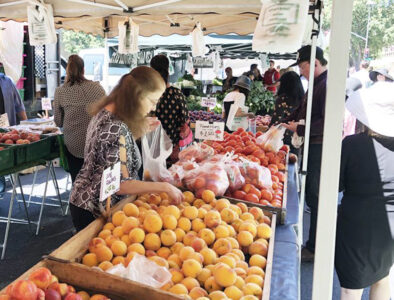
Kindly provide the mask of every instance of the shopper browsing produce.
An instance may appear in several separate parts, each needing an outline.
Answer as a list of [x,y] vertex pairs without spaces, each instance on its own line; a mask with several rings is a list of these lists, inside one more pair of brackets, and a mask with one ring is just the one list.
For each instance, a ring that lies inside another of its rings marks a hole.
[[366,132],[346,137],[343,141],[342,148],[340,183],[340,189],[344,194],[338,215],[335,266],[341,286],[341,300],[352,300],[361,299],[363,289],[371,286],[369,294],[371,300],[390,300],[390,288],[388,275],[394,262],[394,212],[393,208],[394,190],[394,84],[385,82],[379,82],[370,88],[355,93],[348,99],[346,107],[357,119],[367,127]]
[[65,149],[70,172],[73,183],[78,173],[82,166],[84,161],[84,153],[86,134],[91,117],[87,110],[88,105],[100,99],[105,95],[105,91],[99,82],[88,80],[84,77],[84,62],[82,58],[77,55],[71,55],[68,60],[66,71],[66,77],[64,85],[56,89],[54,99],[54,119],[57,126],[62,127],[64,131]]
[[277,88],[279,84],[280,75],[278,71],[275,68],[275,62],[272,60],[269,61],[270,66],[268,70],[264,73],[263,81],[264,85],[267,89],[268,90],[275,94],[277,90]]
[[178,203],[183,199],[183,195],[178,189],[167,183],[144,182],[139,180],[138,172],[141,166],[141,156],[135,141],[149,131],[157,127],[159,121],[146,117],[156,105],[158,100],[165,90],[165,83],[159,73],[150,67],[138,67],[122,77],[118,84],[108,96],[91,106],[92,119],[88,127],[85,150],[85,162],[75,181],[70,198],[70,209],[74,225],[77,230],[81,230],[104,212],[103,204],[99,202],[101,178],[103,171],[121,161],[121,180],[120,191],[112,197],[112,204],[130,195],[151,192],[155,193],[166,192],[174,203]]
[[[160,121],[165,131],[173,144],[173,152],[168,161],[169,165],[176,162],[180,148],[187,145],[184,139],[190,135],[191,131],[188,125],[189,118],[185,98],[180,90],[170,85],[168,81],[169,77],[169,59],[164,55],[155,55],[150,62],[151,67],[160,73],[166,84],[166,89],[164,93],[161,97],[157,105],[155,114]],[[191,136],[189,144],[193,141]]]

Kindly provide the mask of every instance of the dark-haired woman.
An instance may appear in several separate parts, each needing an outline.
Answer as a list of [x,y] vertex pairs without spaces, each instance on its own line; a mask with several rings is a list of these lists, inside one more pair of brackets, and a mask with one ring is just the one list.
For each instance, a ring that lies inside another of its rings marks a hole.
[[56,125],[64,128],[64,138],[66,149],[66,154],[69,166],[72,182],[74,182],[76,177],[82,166],[84,161],[84,151],[87,128],[91,118],[87,111],[87,106],[105,96],[105,92],[100,83],[88,80],[84,76],[84,62],[82,58],[77,55],[70,55],[66,70],[66,77],[64,85],[56,89],[54,99],[54,118]]
[[[300,77],[295,71],[290,71],[283,74],[279,80],[280,84],[277,94],[275,105],[275,110],[272,116],[270,126],[275,125],[282,123],[284,119],[288,118],[301,103],[304,96],[304,91],[302,83]],[[298,154],[298,150],[292,146],[291,141],[293,133],[287,129],[284,138],[284,143],[291,146],[291,152]]]
[[178,160],[178,153],[180,152],[180,148],[185,146],[188,142],[186,139],[191,133],[188,123],[189,118],[185,98],[180,90],[170,85],[168,81],[169,79],[169,59],[164,55],[160,54],[153,57],[150,63],[152,68],[159,72],[166,84],[166,89],[157,104],[155,112],[169,138],[172,140],[173,146],[173,151],[170,157],[167,161],[168,167]]

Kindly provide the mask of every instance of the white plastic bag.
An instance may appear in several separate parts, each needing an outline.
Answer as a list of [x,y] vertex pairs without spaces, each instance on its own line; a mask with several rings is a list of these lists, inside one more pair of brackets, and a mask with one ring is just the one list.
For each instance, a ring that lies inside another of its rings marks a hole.
[[[304,141],[304,137],[300,136],[298,136],[297,132],[294,132],[292,136],[292,138],[291,142],[294,147],[298,149],[299,148],[303,145]],[[305,120],[300,120],[299,123],[301,125],[305,125]]]
[[204,36],[203,32],[201,28],[201,24],[198,22],[195,27],[191,34],[192,38],[192,56],[195,57],[201,56],[201,57],[205,55],[205,45]]
[[160,288],[166,284],[171,280],[172,276],[170,272],[164,267],[159,266],[154,262],[148,259],[144,256],[136,254],[126,268],[121,264],[116,265],[108,269],[106,272],[115,275],[144,284],[148,285],[154,288]]
[[257,144],[261,144],[263,145],[263,149],[266,151],[278,152],[283,145],[283,141],[284,135],[286,128],[280,125],[275,125],[277,126],[271,126],[271,128],[265,133],[257,138],[256,141]]
[[171,139],[167,135],[160,124],[155,130],[141,138],[142,150],[143,161],[144,175],[144,180],[163,181],[170,182],[172,179],[170,172],[166,169],[166,161],[173,151],[173,147]]
[[28,5],[27,8],[28,23],[29,39],[30,45],[34,46],[57,43],[57,39],[54,20],[53,14],[53,10],[52,5],[43,3],[44,2],[35,1],[36,5]]
[[238,117],[236,116],[239,108],[240,109],[241,109],[243,113],[248,113],[249,108],[247,106],[240,104],[235,103],[230,106],[229,114],[226,125],[231,131],[235,131],[239,128],[248,129],[248,118],[246,117]]

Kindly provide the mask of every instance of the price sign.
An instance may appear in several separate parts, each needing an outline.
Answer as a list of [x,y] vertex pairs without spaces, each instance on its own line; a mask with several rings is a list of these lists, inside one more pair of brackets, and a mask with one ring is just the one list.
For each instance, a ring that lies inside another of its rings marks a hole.
[[8,115],[7,113],[0,115],[0,127],[8,127],[10,126],[9,122]]
[[119,191],[120,187],[121,167],[121,163],[119,162],[114,165],[104,170],[101,180],[100,199],[101,202],[105,201],[106,199],[118,191]]
[[42,98],[41,100],[42,110],[47,111],[52,110],[51,99],[49,98]]
[[216,105],[217,100],[216,97],[202,97],[201,100],[201,106],[203,107],[214,108]]
[[197,139],[221,141],[223,140],[224,128],[224,122],[216,122],[210,123],[207,121],[197,121],[196,124],[195,135]]

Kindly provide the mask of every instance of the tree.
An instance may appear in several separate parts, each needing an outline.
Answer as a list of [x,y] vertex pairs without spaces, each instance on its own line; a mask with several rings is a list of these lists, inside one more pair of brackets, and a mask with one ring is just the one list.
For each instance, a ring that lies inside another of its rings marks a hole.
[[[352,32],[362,37],[366,37],[368,20],[368,11],[370,8],[369,36],[368,40],[369,56],[374,59],[378,58],[381,54],[382,48],[393,45],[394,43],[394,4],[392,0],[374,0],[371,6],[367,4],[371,0],[354,0],[352,27]],[[352,34],[351,37],[351,41],[350,60],[354,62],[355,66],[358,67],[360,62],[364,56],[365,40]],[[324,3],[322,29],[327,30],[331,29],[330,28],[332,4],[332,0],[325,0]]]
[[63,48],[68,54],[78,54],[80,50],[84,49],[95,48],[100,48],[104,47],[104,39],[99,36],[93,36],[93,35],[81,32],[77,32],[69,30],[64,30],[62,33],[62,38],[61,40]]

